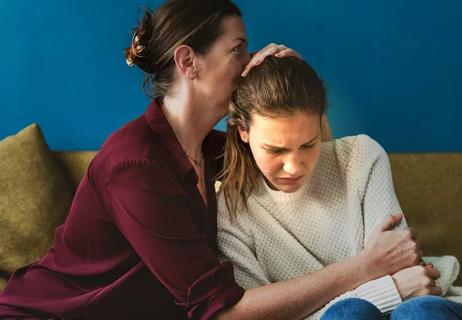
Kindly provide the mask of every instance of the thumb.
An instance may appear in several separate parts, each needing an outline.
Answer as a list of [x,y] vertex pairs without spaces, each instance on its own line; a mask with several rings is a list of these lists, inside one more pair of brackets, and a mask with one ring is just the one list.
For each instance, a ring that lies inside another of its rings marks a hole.
[[380,230],[383,231],[391,230],[394,228],[402,221],[403,215],[402,213],[398,213],[389,216],[385,218],[381,225],[379,227]]
[[430,267],[427,265],[426,270],[427,271],[427,275],[433,279],[438,279],[441,275],[440,273],[436,268]]

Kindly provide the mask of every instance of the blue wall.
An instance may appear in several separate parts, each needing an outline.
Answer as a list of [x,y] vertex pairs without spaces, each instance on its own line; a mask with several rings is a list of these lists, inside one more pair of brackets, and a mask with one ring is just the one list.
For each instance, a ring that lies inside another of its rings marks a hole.
[[[462,2],[458,0],[435,1],[431,0],[379,0],[375,1],[305,0],[287,0],[283,2],[274,0],[236,0],[243,11],[252,50],[256,50],[270,42],[283,43],[298,50],[315,68],[328,84],[330,104],[329,116],[336,137],[364,132],[378,140],[389,152],[413,152],[462,151],[462,61]],[[142,73],[126,66],[121,50],[131,41],[129,32],[140,16],[139,6],[146,3],[155,8],[161,1],[91,0],[0,0],[0,138],[14,133],[31,122],[39,123],[51,148],[57,150],[97,149],[109,134],[123,124],[143,112],[149,100],[141,93]]]

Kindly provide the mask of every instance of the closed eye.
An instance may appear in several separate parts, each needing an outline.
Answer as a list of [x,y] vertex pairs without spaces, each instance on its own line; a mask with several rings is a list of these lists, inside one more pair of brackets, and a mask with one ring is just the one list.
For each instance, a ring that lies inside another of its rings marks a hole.
[[315,146],[315,142],[314,144],[304,145],[300,146],[300,148],[305,150],[308,149],[313,148]]
[[278,155],[283,153],[284,151],[285,153],[285,149],[266,149],[268,153],[275,155]]
[[241,42],[240,44],[233,48],[233,51],[237,52],[241,52],[246,49],[247,49],[247,43],[243,43]]

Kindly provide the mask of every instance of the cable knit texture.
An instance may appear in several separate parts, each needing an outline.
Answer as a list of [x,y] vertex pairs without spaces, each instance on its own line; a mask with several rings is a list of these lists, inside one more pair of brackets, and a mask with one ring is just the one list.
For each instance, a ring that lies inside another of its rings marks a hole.
[[[318,163],[309,178],[301,189],[293,193],[286,193],[270,189],[261,177],[257,190],[248,198],[248,210],[240,213],[236,222],[230,221],[223,194],[219,193],[218,224],[218,242],[222,259],[231,261],[235,267],[235,277],[239,284],[245,288],[252,288],[296,277],[322,268],[332,263],[340,261],[361,251],[375,227],[383,221],[387,216],[401,211],[394,189],[387,155],[379,144],[365,134],[323,143]],[[366,299],[375,305],[384,313],[391,313],[402,301],[390,275],[364,283],[357,288],[338,297],[306,319],[319,319],[327,307],[339,300],[348,297],[356,297]],[[444,279],[440,284],[445,292],[457,294],[450,286],[458,274],[458,261],[453,257],[445,257],[446,261],[441,262],[445,270],[440,270]],[[432,257],[432,262],[437,266],[440,258]],[[399,228],[407,227],[404,219]]]

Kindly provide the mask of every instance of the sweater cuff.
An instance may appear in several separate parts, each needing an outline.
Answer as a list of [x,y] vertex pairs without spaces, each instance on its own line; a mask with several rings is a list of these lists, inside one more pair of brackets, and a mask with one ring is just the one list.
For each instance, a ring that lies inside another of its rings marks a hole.
[[402,301],[401,297],[391,276],[388,275],[383,277],[367,282],[360,286],[356,290],[356,297],[364,299],[375,305],[382,313],[386,314],[392,312]]

